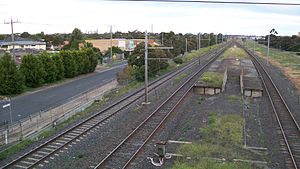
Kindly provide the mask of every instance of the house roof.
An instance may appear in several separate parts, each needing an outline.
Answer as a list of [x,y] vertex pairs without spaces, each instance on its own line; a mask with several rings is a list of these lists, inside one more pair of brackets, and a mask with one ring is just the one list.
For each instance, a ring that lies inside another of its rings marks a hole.
[[[46,42],[36,41],[35,41],[31,39],[27,39],[19,37],[15,37],[15,45],[46,45]],[[4,40],[0,40],[0,44],[1,46],[4,45],[12,45],[12,41],[11,38],[8,38]]]

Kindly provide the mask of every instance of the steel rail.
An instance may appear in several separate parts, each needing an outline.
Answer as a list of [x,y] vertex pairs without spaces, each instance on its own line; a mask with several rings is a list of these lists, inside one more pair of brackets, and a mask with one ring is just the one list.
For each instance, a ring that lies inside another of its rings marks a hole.
[[[131,132],[106,156],[98,163],[94,169],[100,169],[101,165],[102,167],[106,161],[119,149],[131,138],[136,134],[136,132],[142,128],[146,122],[147,122],[167,103],[188,83],[195,77],[204,69],[209,65],[225,51],[226,47],[220,51],[211,59],[188,79],[175,91],[162,103],[145,119]],[[141,145],[133,154],[130,158],[125,164],[122,168],[126,168],[129,164],[135,157],[149,140],[156,132],[159,128],[165,121],[185,96],[195,83],[194,81],[193,83],[180,99],[176,103],[172,108],[164,117],[160,122]]]
[[[267,71],[257,58],[257,56],[245,47],[239,44],[239,46],[243,48],[251,57],[256,68],[256,69],[261,77],[262,82],[267,94],[268,98],[270,102],[278,124],[285,144],[291,161],[292,167],[296,169],[299,168],[295,158],[296,156],[293,151],[292,147],[291,138],[289,141],[289,138],[288,131],[285,130],[291,130],[292,128],[290,127],[295,127],[296,131],[296,135],[298,136],[298,140],[299,142],[300,134],[300,130],[299,125],[294,116],[280,92],[278,88]],[[280,116],[281,111],[276,108],[276,101],[279,101],[283,103],[284,107],[283,111],[286,110],[285,114]],[[273,88],[276,93],[272,94],[277,94],[279,99],[276,100],[272,97],[276,97],[269,92],[270,88]],[[288,123],[284,123],[283,117],[284,118],[288,118],[289,122]],[[268,82],[266,81],[269,81],[269,85],[267,84]],[[289,125],[295,125],[293,126],[287,126]],[[299,160],[298,164],[300,162],[300,158]]]
[[[18,158],[3,166],[1,168],[5,169],[11,167],[31,155],[61,138],[71,132],[88,122],[120,104],[125,101],[132,97],[133,97],[138,94],[144,90],[145,89],[141,88],[124,97],[111,105],[110,105],[106,107],[102,110],[91,116],[87,118],[81,122],[77,124],[63,132],[57,135],[51,139],[42,144],[28,152]],[[48,154],[44,156],[34,163],[29,166],[27,166],[27,168],[31,168],[35,166],[64,147],[80,137],[81,136],[89,131],[102,122],[123,109],[127,106],[123,106],[109,116],[96,123],[88,129],[73,138],[67,142]],[[190,63],[181,68],[175,72],[171,72],[166,74],[155,80],[150,83],[149,86],[152,86],[158,83],[157,85],[150,89],[150,91],[154,90],[157,87],[163,84],[171,79],[180,73],[188,69],[197,64],[197,58]],[[134,102],[144,96],[144,93],[139,96],[128,104],[130,104]],[[211,51],[200,57],[205,57],[211,55],[212,51]],[[162,84],[158,82],[163,81]]]

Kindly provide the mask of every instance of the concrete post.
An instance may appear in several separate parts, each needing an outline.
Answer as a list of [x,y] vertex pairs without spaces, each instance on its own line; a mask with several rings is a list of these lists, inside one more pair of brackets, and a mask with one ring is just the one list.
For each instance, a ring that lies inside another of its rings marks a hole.
[[267,48],[268,46],[267,51],[267,66],[269,66],[269,55],[270,41],[270,33],[268,36],[268,43]]
[[5,144],[8,144],[8,134],[7,130],[4,131],[5,139]]

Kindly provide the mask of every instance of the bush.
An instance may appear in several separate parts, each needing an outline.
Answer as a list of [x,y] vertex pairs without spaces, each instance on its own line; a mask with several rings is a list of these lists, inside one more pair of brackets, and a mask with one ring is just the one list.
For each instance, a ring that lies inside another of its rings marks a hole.
[[63,60],[61,56],[59,55],[53,55],[52,58],[55,63],[57,71],[56,78],[56,80],[61,80],[63,79],[65,75],[64,72],[65,70]]
[[24,88],[24,78],[9,54],[5,54],[1,59],[0,57],[0,93],[1,95],[5,95],[18,94],[22,92]]
[[174,58],[173,61],[177,64],[182,64],[183,62],[182,58],[178,57]]
[[20,68],[20,69],[22,73],[25,78],[25,82],[26,86],[31,87],[38,87],[42,84],[44,83],[44,78],[46,74],[43,64],[41,60],[39,57],[28,54],[30,55],[26,55],[22,58],[22,62]]
[[127,82],[129,82],[135,79],[134,75],[136,70],[135,69],[134,67],[130,66],[127,67],[122,70],[122,71],[117,73],[117,80],[119,84],[123,84]]
[[52,83],[56,81],[57,80],[57,76],[58,72],[55,61],[52,59],[51,55],[45,52],[43,53],[39,56],[40,61],[41,60],[42,61],[45,72],[45,76],[44,79],[46,83]]
[[61,58],[62,57],[64,65],[65,73],[65,77],[67,78],[71,78],[76,76],[77,74],[77,70],[78,70],[76,62],[76,59],[74,55],[75,54],[74,51],[61,51],[60,54]]

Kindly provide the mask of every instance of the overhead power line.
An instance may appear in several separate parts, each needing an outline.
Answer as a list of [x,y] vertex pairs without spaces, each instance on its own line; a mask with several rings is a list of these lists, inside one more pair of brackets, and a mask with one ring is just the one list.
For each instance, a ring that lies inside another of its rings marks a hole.
[[270,2],[259,2],[241,1],[211,1],[205,0],[207,1],[197,0],[108,0],[111,1],[125,1],[142,2],[161,2],[178,3],[199,3],[216,4],[232,4],[249,5],[271,5],[288,6],[300,6],[300,3],[288,3],[280,2],[276,3]]

